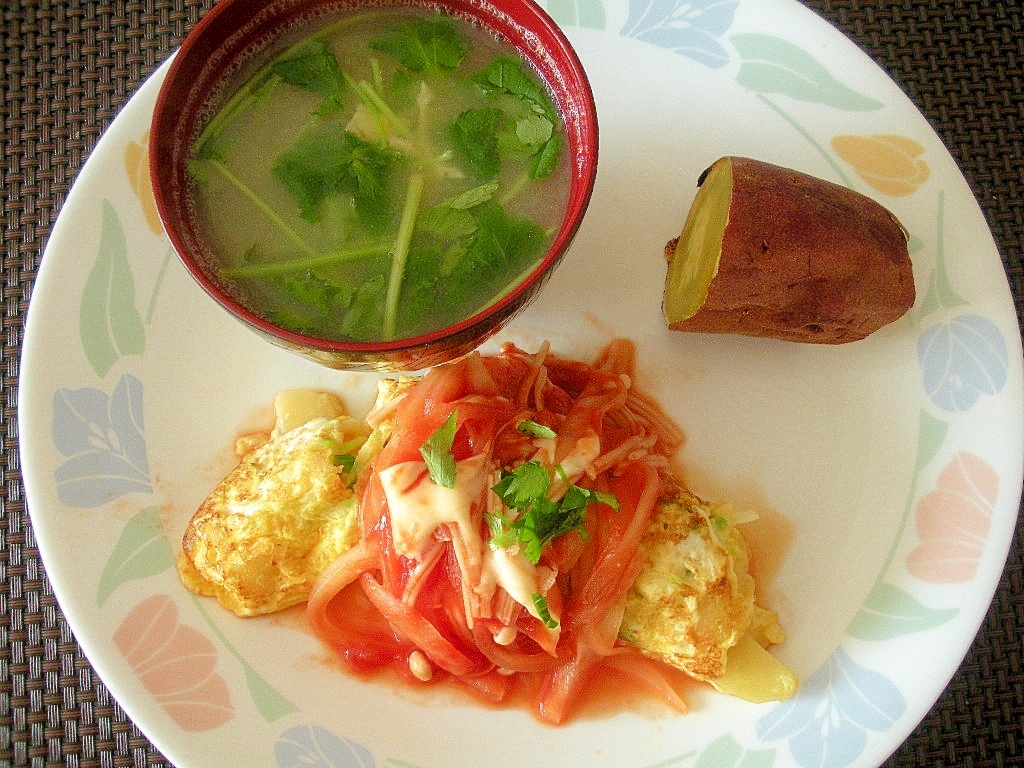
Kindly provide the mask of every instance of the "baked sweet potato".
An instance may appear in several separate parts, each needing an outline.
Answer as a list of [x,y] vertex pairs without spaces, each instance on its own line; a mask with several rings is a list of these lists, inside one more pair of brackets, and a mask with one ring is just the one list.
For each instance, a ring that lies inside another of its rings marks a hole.
[[795,171],[748,158],[727,157],[717,160],[698,180],[699,187],[680,236],[666,244],[665,253],[669,262],[663,304],[665,320],[672,330],[739,334],[813,343],[834,344],[856,341],[904,315],[915,302],[915,288],[905,229],[893,214],[873,200],[850,189]]

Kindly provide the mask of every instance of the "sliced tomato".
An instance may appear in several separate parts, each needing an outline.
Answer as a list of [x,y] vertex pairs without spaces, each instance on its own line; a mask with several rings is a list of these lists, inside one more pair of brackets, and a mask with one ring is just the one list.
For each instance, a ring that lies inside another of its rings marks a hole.
[[[316,599],[322,627],[354,665],[407,665],[411,651],[418,648],[435,665],[493,702],[505,699],[517,684],[531,689],[539,718],[556,723],[568,717],[590,678],[603,665],[658,688],[664,698],[677,705],[658,680],[654,663],[637,661],[618,644],[617,633],[623,599],[642,562],[637,548],[663,484],[658,467],[667,465],[666,455],[644,461],[645,451],[681,441],[661,441],[647,414],[658,416],[643,400],[644,413],[629,411],[633,357],[630,346],[610,346],[596,367],[541,354],[531,356],[507,344],[498,356],[474,355],[430,371],[406,392],[393,413],[394,430],[375,462],[361,496],[360,529],[367,558],[337,567],[355,569],[360,589],[348,588],[331,600],[328,587]],[[458,461],[484,455],[492,472],[517,466],[537,454],[540,445],[516,429],[525,418],[547,425],[557,432],[555,462],[570,453],[584,435],[598,433],[607,461],[576,482],[616,496],[619,509],[601,503],[589,506],[586,536],[574,531],[557,539],[542,553],[542,563],[553,575],[543,588],[549,611],[561,622],[556,631],[544,625],[500,587],[482,585],[481,559],[469,551],[488,536],[483,511],[488,501],[481,498],[465,532],[466,521],[440,525],[434,533],[436,548],[420,563],[397,554],[391,536],[389,506],[377,473],[400,462],[421,461],[420,448],[454,411],[458,422],[451,454]],[[494,640],[511,635],[508,644]]]

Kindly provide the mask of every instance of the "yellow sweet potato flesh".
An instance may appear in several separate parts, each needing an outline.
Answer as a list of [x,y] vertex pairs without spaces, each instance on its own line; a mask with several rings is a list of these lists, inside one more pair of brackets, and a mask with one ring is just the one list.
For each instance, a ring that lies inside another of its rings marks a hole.
[[903,316],[914,303],[915,290],[906,232],[894,215],[871,199],[852,190],[808,175],[748,158],[728,157],[716,161],[704,174],[680,236],[666,245],[668,264],[663,307],[666,322],[672,330],[739,334],[803,342],[837,344],[858,340]]

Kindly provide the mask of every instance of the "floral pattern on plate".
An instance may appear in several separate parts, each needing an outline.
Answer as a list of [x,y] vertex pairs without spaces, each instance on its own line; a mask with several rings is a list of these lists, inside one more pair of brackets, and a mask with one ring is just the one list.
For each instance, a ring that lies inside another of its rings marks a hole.
[[[946,189],[937,189],[928,154],[916,137],[892,133],[883,119],[886,104],[843,79],[845,75],[804,41],[768,32],[732,31],[743,3],[718,0],[629,0],[628,5],[598,0],[549,0],[545,7],[562,26],[619,35],[687,59],[732,81],[771,111],[844,184],[854,188],[856,178],[887,198],[909,198],[934,214],[934,232],[911,232],[911,251],[923,255],[918,304],[905,321],[913,329],[921,395],[913,470],[894,542],[841,642],[790,701],[760,709],[752,730],[709,733],[706,741],[657,762],[658,766],[757,768],[794,764],[803,768],[841,768],[858,762],[874,735],[887,733],[908,715],[908,699],[889,669],[881,670],[864,650],[942,627],[960,616],[961,597],[926,587],[971,584],[988,551],[1001,491],[1011,479],[999,477],[998,456],[984,455],[984,446],[961,447],[961,436],[989,399],[1001,396],[1017,366],[1003,330],[971,303],[970,287],[954,286],[948,271]],[[214,731],[237,719],[244,700],[274,729],[274,743],[261,747],[280,767],[367,768],[380,765],[411,766],[402,757],[381,757],[338,724],[329,729],[313,723],[316,717],[271,684],[207,611],[204,603],[184,592],[171,596],[163,585],[174,571],[174,551],[161,516],[159,482],[153,477],[146,437],[146,384],[138,364],[154,352],[147,336],[171,254],[165,248],[155,282],[143,285],[135,275],[125,232],[137,222],[158,235],[146,169],[147,136],[143,132],[124,141],[122,174],[109,184],[124,184],[134,196],[132,211],[104,198],[93,206],[101,223],[98,241],[83,246],[91,261],[83,283],[68,287],[77,306],[79,341],[89,371],[52,389],[48,428],[59,458],[50,475],[56,498],[68,513],[139,501],[138,510],[113,536],[94,589],[97,607],[110,609],[117,594],[133,596],[111,638],[125,664],[173,723],[185,732]],[[821,136],[805,108],[878,116],[878,125],[865,131]],[[177,606],[184,599],[205,622],[197,627],[183,620]]]

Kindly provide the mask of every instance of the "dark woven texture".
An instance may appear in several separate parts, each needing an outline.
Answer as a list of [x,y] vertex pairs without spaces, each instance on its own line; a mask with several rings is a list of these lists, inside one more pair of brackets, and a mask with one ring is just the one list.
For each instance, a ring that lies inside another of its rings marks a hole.
[[[4,144],[0,175],[3,190],[2,349],[3,400],[0,421],[0,766],[167,766],[106,690],[72,636],[46,580],[25,509],[19,464],[16,419],[17,383],[23,319],[42,248],[72,181],[101,135],[136,88],[174,48],[213,0],[103,0],[2,0],[3,95],[0,116]],[[1004,258],[1020,317],[1024,315],[1024,160],[1024,14],[1018,2],[968,2],[964,0],[906,0],[894,2],[807,0],[807,4],[841,28],[893,76],[944,139],[978,198]],[[1024,676],[1021,647],[1024,630],[1024,562],[1019,524],[1007,567],[984,624],[956,677],[917,730],[886,764],[887,768],[930,766],[1000,767],[1024,765]]]

